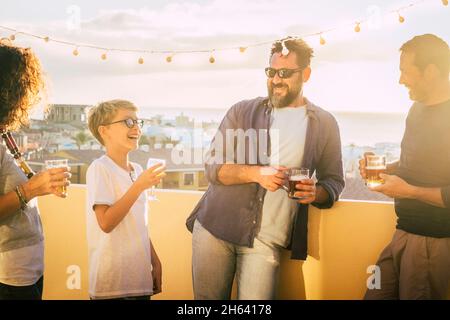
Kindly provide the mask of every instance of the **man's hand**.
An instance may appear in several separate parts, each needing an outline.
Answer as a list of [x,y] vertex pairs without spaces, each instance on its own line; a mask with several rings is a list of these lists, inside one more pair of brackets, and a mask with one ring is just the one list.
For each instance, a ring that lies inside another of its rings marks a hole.
[[304,199],[298,200],[298,203],[303,204],[309,204],[316,201],[316,182],[312,179],[302,179],[296,186],[297,191],[293,194],[297,197],[301,197]]
[[370,190],[382,193],[388,197],[400,199],[405,198],[414,198],[414,187],[399,177],[395,175],[380,174],[380,176],[385,182],[381,186],[373,187],[369,188]]
[[370,155],[374,155],[374,153],[372,152],[365,152],[362,159],[359,160],[359,169],[361,177],[365,180],[367,178],[366,169],[366,157]]
[[[359,169],[362,179],[366,180],[367,176],[366,171],[366,157],[370,155],[374,155],[374,153],[372,152],[366,152],[365,154],[364,152],[363,158],[359,160]],[[386,164],[386,172],[389,174],[395,174],[395,173],[399,166],[399,161],[394,161],[396,162],[393,162]]]
[[256,172],[255,173],[255,181],[261,185],[261,186],[269,191],[274,192],[283,186],[284,182],[285,184],[286,176],[285,171],[288,169],[284,167],[255,167]]

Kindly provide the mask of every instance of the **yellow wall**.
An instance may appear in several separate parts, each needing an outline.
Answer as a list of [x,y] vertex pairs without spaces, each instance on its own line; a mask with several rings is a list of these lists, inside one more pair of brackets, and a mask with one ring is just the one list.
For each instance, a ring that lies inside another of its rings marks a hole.
[[[310,209],[309,236],[309,250],[311,255],[306,262],[290,260],[288,251],[283,252],[278,299],[361,299],[365,291],[366,281],[369,276],[366,272],[367,267],[375,263],[380,252],[389,241],[394,231],[395,217],[392,204],[382,203],[350,202],[339,202],[332,210]],[[44,299],[87,299],[88,276],[85,225],[85,187],[78,185],[69,188],[69,197],[63,200],[53,196],[40,198],[39,203],[46,237]],[[193,299],[191,276],[191,234],[185,229],[185,220],[200,198],[202,192],[165,191],[157,190],[157,195],[160,201],[150,203],[150,231],[153,242],[163,264],[163,292],[152,299]],[[66,284],[68,278],[67,269],[71,265],[78,265],[81,269],[82,281],[80,290],[68,290]]]

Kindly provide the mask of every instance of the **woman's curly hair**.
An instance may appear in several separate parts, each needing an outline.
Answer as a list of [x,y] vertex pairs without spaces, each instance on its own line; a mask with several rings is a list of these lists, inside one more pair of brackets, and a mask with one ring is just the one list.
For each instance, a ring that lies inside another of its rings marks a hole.
[[40,62],[34,53],[28,48],[21,48],[11,45],[6,39],[0,39],[0,125],[10,130],[18,129],[20,127],[28,124],[29,118],[29,112],[31,108],[40,102],[44,89],[43,75]]

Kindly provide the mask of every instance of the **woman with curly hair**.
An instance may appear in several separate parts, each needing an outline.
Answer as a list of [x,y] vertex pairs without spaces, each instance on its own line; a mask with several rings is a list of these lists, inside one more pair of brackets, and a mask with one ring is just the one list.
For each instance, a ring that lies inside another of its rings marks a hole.
[[[6,152],[6,146],[0,143],[0,299],[34,299],[38,300],[42,299],[43,277],[43,259],[44,255],[43,232],[36,197],[51,194],[64,197],[58,190],[59,186],[69,185],[69,168],[61,168],[46,170],[32,176],[29,180],[16,164],[12,156]],[[38,59],[31,50],[15,47],[0,39],[0,132],[4,133],[8,131],[15,130],[28,123],[29,110],[40,101],[40,97],[44,88],[41,67]]]

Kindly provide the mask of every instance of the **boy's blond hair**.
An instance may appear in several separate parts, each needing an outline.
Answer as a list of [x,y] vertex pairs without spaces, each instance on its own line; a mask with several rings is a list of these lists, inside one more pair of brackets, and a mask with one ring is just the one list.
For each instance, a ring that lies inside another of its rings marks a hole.
[[111,122],[116,115],[119,109],[124,109],[134,111],[138,111],[138,108],[134,104],[129,101],[116,99],[116,100],[105,101],[100,103],[94,107],[89,111],[88,120],[88,125],[89,129],[96,139],[104,146],[104,142],[98,130],[99,126],[107,124]]

